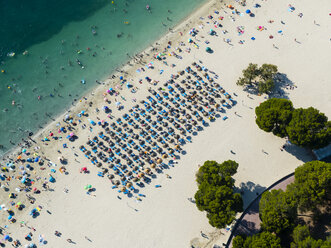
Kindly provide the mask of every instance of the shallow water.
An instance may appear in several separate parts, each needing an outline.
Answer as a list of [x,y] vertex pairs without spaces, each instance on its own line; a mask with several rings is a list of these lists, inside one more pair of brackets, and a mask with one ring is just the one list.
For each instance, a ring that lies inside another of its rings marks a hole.
[[[127,53],[131,55],[145,48],[154,41],[194,10],[203,1],[197,0],[170,0],[166,1],[152,0],[108,1],[101,0],[59,1],[41,1],[34,0],[29,2],[16,0],[10,1],[0,0],[5,7],[0,9],[0,42],[1,59],[0,69],[6,72],[0,74],[0,142],[0,155],[7,151],[13,146],[10,142],[17,143],[31,131],[35,131],[45,124],[71,104],[74,98],[78,98],[97,84],[94,81],[102,79],[111,74],[114,69],[128,59]],[[14,57],[8,57],[7,53],[12,51],[16,53]],[[84,69],[76,63],[77,58],[84,65]],[[150,12],[146,10],[147,3],[152,7]],[[85,80],[87,84],[82,84],[80,80]],[[24,51],[29,53],[23,56]]]

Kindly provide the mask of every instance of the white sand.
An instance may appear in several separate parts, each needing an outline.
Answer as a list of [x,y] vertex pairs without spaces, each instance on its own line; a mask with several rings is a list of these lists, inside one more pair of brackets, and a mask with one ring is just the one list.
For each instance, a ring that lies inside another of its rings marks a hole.
[[[331,105],[330,82],[331,74],[329,57],[331,53],[331,1],[321,0],[317,3],[310,0],[270,1],[249,1],[248,7],[236,6],[242,13],[248,8],[257,16],[253,17],[235,15],[236,22],[232,22],[219,7],[210,7],[213,2],[207,4],[194,13],[191,18],[177,28],[181,30],[187,25],[199,29],[199,50],[190,45],[192,53],[182,52],[183,61],[171,57],[167,59],[168,64],[175,63],[175,68],[168,67],[154,60],[156,68],[143,73],[132,73],[127,79],[134,78],[134,85],[141,88],[135,96],[124,89],[122,94],[128,99],[136,97],[138,101],[144,98],[148,86],[145,80],[142,86],[137,81],[147,75],[163,84],[171,74],[183,69],[194,61],[202,60],[205,66],[221,77],[217,80],[231,95],[234,91],[239,97],[232,97],[237,101],[237,105],[225,114],[230,118],[225,121],[219,119],[193,138],[193,143],[185,146],[186,155],[181,157],[178,164],[166,172],[173,178],[168,180],[165,175],[161,175],[142,191],[147,197],[138,203],[121,194],[122,200],[117,199],[118,193],[111,189],[111,184],[108,179],[96,176],[97,171],[78,149],[79,145],[85,143],[88,136],[94,136],[102,129],[96,126],[92,135],[87,129],[74,131],[80,137],[77,141],[69,145],[79,156],[76,163],[72,149],[66,149],[63,154],[69,161],[67,168],[69,176],[56,174],[57,183],[50,185],[56,191],[43,193],[37,197],[37,204],[43,206],[40,216],[33,220],[27,213],[33,208],[30,204],[24,212],[17,215],[18,222],[23,220],[37,230],[33,237],[36,242],[38,234],[43,234],[48,242],[47,247],[71,247],[65,240],[70,238],[77,243],[75,247],[145,247],[171,247],[176,248],[189,247],[191,240],[202,247],[210,247],[214,244],[222,245],[227,239],[229,233],[221,229],[222,235],[209,225],[204,213],[199,211],[187,198],[193,197],[196,190],[195,175],[198,165],[207,160],[215,160],[219,162],[229,159],[236,160],[239,164],[238,172],[235,176],[237,186],[244,182],[254,193],[245,192],[245,205],[249,204],[249,198],[278,179],[290,173],[305,160],[310,159],[309,154],[301,154],[301,160],[290,154],[279,149],[286,141],[259,130],[255,122],[254,108],[264,100],[264,96],[252,96],[252,100],[235,83],[244,68],[251,62],[260,64],[269,63],[277,65],[280,72],[285,74],[298,87],[293,90],[285,90],[295,107],[314,107],[331,117]],[[205,16],[217,9],[224,18],[222,29],[206,25],[207,18],[199,21],[198,16]],[[56,162],[59,154],[55,151],[61,148],[62,142],[52,141],[48,147],[42,148],[46,156]],[[13,237],[21,240],[30,230],[17,224],[9,224],[8,230]],[[94,108],[103,106],[103,96],[99,96],[94,105],[88,112],[91,118],[96,120]],[[86,195],[83,187],[87,184],[91,184],[96,188],[95,197]],[[172,41],[180,38],[187,46],[188,32],[181,38],[177,30],[170,36]],[[209,46],[214,50],[214,54],[207,54],[204,49],[208,46],[203,43],[206,39],[210,41]],[[134,103],[127,101],[123,112],[114,111],[114,116],[120,116]],[[83,166],[88,166],[92,173],[83,175],[77,172]],[[241,25],[245,26],[245,33],[241,36],[237,36],[236,27]],[[211,37],[207,33],[211,27],[217,32],[218,37]],[[210,236],[211,240],[202,239],[200,235],[201,230]],[[233,47],[223,42],[223,37],[232,39]],[[293,13],[286,11],[290,2],[296,9]],[[1,192],[4,203],[8,204],[7,193]],[[252,7],[252,2],[261,4],[262,8],[256,9]],[[61,238],[53,236],[56,229],[63,234]],[[82,103],[75,110],[86,109],[86,103]],[[268,29],[261,32],[255,30],[260,25]],[[1,227],[7,215],[1,212]],[[95,91],[95,95],[105,91],[105,87]],[[202,30],[197,25],[202,23],[206,26]],[[64,187],[69,188],[69,193],[62,192]],[[225,29],[230,32],[225,35],[220,31]],[[245,41],[244,45],[237,44],[240,39]],[[157,184],[161,184],[162,188],[153,188]],[[303,12],[303,18],[298,17],[299,12]],[[283,30],[283,35],[278,34],[277,30]],[[166,71],[160,76],[159,69]],[[50,211],[52,215],[46,214],[46,209]],[[100,114],[100,118],[106,118],[104,114]],[[92,242],[87,241],[84,236],[88,237]],[[274,39],[269,39],[269,35],[273,35]],[[110,98],[114,107],[114,98]],[[295,43],[294,38],[302,43]],[[230,154],[231,149],[237,154]],[[257,40],[251,41],[253,35]],[[275,50],[273,43],[279,48]],[[49,128],[43,133],[48,134]],[[274,19],[273,23],[267,22]],[[281,19],[286,25],[281,24]],[[269,154],[263,153],[262,149]],[[167,41],[167,37],[162,40]]]

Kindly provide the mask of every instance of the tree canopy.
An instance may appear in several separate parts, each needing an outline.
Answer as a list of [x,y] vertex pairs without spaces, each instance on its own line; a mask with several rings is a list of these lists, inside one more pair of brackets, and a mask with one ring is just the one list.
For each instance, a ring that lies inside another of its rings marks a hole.
[[279,234],[284,231],[288,230],[292,227],[295,220],[297,216],[296,202],[291,199],[284,191],[280,190],[271,190],[273,191],[268,191],[263,194],[260,201],[259,206],[259,211],[262,222],[261,226],[263,230],[270,232],[275,232],[273,233]]
[[267,132],[273,132],[273,134],[282,137],[286,136],[286,127],[291,119],[291,114],[293,110],[293,105],[291,101],[284,99],[273,98],[261,103],[257,108],[256,106],[255,112],[257,117],[256,122],[259,128]]
[[233,241],[232,246],[234,248],[281,248],[280,239],[275,235],[269,232],[264,232],[251,236],[245,238],[241,236],[236,236]]
[[234,220],[236,212],[241,212],[243,207],[243,203],[241,195],[237,193],[234,193],[234,179],[231,177],[237,172],[238,164],[234,161],[229,160],[220,164],[215,161],[206,161],[203,166],[200,167],[196,175],[196,179],[198,184],[198,190],[195,195],[195,199],[197,207],[200,211],[206,211],[209,222],[213,227],[222,228],[229,224]]
[[260,94],[265,93],[269,93],[273,90],[274,86],[274,76],[278,71],[278,70],[277,66],[270,64],[264,64],[259,68],[257,64],[250,63],[247,68],[242,71],[244,77],[240,77],[237,82],[237,85],[243,86],[248,85],[254,87]]
[[330,247],[331,243],[331,242],[330,238],[324,241],[319,239],[320,240],[316,240],[310,236],[309,228],[306,226],[298,225],[293,231],[292,235],[293,239],[293,241],[290,246],[292,248],[325,248]]
[[255,110],[256,116],[256,122],[259,128],[267,132],[273,132],[273,134],[282,137],[288,137],[289,141],[296,145],[313,149],[323,147],[327,145],[331,142],[331,123],[325,115],[312,107],[305,109],[300,108],[298,109],[294,109],[291,100],[273,98],[261,103]]
[[286,131],[291,142],[299,146],[313,148],[311,149],[323,147],[327,145],[331,142],[331,123],[325,115],[314,108],[310,107],[306,109],[300,108],[296,109],[292,112],[292,116],[291,120],[287,126]]
[[308,237],[310,236],[310,234],[308,226],[298,225],[298,226],[294,228],[292,235],[293,239],[293,242],[291,244],[291,248],[295,248],[297,247],[296,244],[297,244],[304,240]]
[[320,161],[312,161],[304,164],[296,168],[295,173],[295,179],[294,183],[290,184],[287,189],[288,193],[294,196],[298,206],[301,211],[313,211],[317,208],[321,206],[325,206],[329,204],[331,200],[330,198],[331,194],[331,163],[328,163]]

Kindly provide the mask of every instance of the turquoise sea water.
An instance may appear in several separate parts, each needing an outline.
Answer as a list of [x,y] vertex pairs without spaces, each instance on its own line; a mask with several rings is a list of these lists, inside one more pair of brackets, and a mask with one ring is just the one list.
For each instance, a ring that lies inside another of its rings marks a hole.
[[[0,75],[0,156],[14,146],[10,142],[17,143],[31,131],[35,131],[42,126],[51,121],[50,117],[54,117],[70,105],[74,98],[78,98],[97,84],[94,81],[102,79],[111,74],[114,69],[128,59],[127,53],[131,55],[145,48],[191,12],[200,4],[202,0],[130,0],[126,1],[82,0],[78,1],[50,0],[46,1],[42,0],[0,0],[0,70],[6,71]],[[84,65],[84,69],[76,63],[77,59]],[[16,56],[10,57],[6,55],[13,51]],[[151,11],[146,10],[146,4],[151,5]],[[80,80],[85,80],[87,84],[82,84]],[[24,51],[28,51],[26,55],[22,55]]]

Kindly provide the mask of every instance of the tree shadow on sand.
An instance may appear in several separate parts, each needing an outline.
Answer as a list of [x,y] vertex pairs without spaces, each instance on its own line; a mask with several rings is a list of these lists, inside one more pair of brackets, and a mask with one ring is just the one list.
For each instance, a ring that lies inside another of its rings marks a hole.
[[235,189],[236,192],[241,194],[243,199],[244,207],[245,210],[251,202],[265,190],[266,190],[266,187],[256,184],[250,181],[249,181],[245,183],[241,183],[239,187]]
[[295,87],[293,82],[289,79],[285,73],[277,73],[274,78],[275,86],[273,91],[270,95],[269,93],[269,98],[278,98],[289,99],[289,94],[284,90],[288,90],[292,88],[293,87]]
[[285,151],[294,156],[299,160],[305,162],[305,163],[313,160],[314,159],[312,154],[311,150],[297,146],[293,144],[291,144],[287,142],[283,147]]
[[[293,82],[289,79],[288,78],[286,74],[282,73],[278,73],[274,76],[274,80],[275,86],[273,90],[268,96],[270,98],[278,98],[289,99],[289,94],[284,90],[288,90],[294,87],[295,87]],[[258,83],[254,81],[252,85],[246,85],[243,90],[248,93],[254,95],[259,95],[257,84]]]

